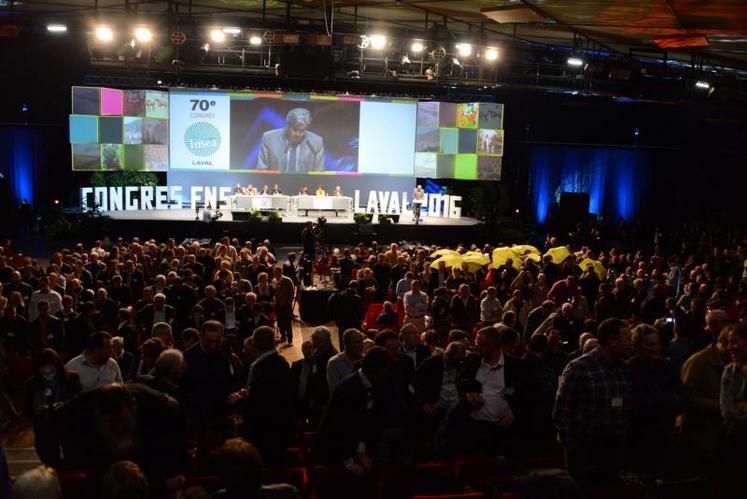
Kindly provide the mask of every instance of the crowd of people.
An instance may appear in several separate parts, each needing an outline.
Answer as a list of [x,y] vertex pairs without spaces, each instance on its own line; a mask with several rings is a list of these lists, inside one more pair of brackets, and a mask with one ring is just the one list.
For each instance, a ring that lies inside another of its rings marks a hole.
[[[329,251],[327,268],[333,268],[338,289],[328,303],[335,324],[316,327],[306,341],[293,328],[295,304],[304,280],[294,253],[279,259],[269,240],[240,242],[226,237],[213,244],[114,240],[55,251],[46,265],[15,254],[9,243],[0,248],[0,355],[4,376],[1,408],[7,419],[29,418],[33,424],[37,454],[46,467],[37,470],[36,485],[60,469],[84,469],[93,495],[123,481],[144,482],[154,495],[183,488],[196,458],[218,460],[223,471],[284,465],[300,430],[317,432],[309,453],[309,463],[344,466],[351,474],[364,474],[367,469],[468,455],[513,458],[527,442],[561,442],[568,474],[581,486],[615,483],[632,473],[648,484],[671,477],[698,477],[712,482],[725,497],[739,489],[741,464],[747,455],[747,246],[737,237],[722,246],[705,235],[685,241],[674,254],[617,251],[614,247],[578,246],[559,262],[552,254],[482,266],[433,264],[437,247],[414,243],[362,244]],[[224,476],[226,488],[214,497],[252,497],[264,490],[256,474]],[[290,364],[280,352],[299,340],[303,357]],[[493,255],[492,245],[454,248],[457,253]],[[562,246],[556,238],[548,236],[542,252]],[[296,498],[293,487],[265,493]],[[600,265],[579,266],[590,257]],[[382,311],[372,321],[369,311]]]

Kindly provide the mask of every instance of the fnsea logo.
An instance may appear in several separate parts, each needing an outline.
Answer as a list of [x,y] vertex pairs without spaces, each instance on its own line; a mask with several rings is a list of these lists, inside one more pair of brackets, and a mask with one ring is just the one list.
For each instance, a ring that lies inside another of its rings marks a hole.
[[221,143],[221,136],[220,132],[216,126],[207,122],[196,122],[188,127],[184,135],[184,143],[187,149],[194,155],[201,157],[207,157],[216,153],[220,147]]

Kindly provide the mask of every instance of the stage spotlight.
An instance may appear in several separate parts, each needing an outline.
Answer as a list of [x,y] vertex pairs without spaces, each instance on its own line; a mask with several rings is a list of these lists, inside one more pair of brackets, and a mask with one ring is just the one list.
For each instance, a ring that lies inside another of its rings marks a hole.
[[484,54],[485,59],[489,61],[496,61],[499,55],[498,50],[494,48],[487,48]]
[[461,67],[462,66],[458,58],[454,57],[452,59],[452,64],[457,67]]
[[379,50],[383,49],[387,45],[387,40],[385,36],[380,34],[376,34],[369,37],[371,47],[374,49]]
[[219,43],[224,41],[225,39],[225,34],[222,30],[215,29],[210,31],[210,39],[214,42]]
[[579,67],[583,66],[584,62],[582,58],[578,56],[572,55],[574,56],[569,56],[567,60],[567,64],[572,67]]
[[59,199],[54,199],[53,203],[55,204],[53,205],[59,205],[60,203]]
[[236,36],[240,34],[241,33],[241,29],[237,27],[224,27],[222,30],[223,33],[232,35]]
[[464,57],[469,57],[472,53],[472,45],[464,43],[460,43],[462,44],[457,44],[456,46],[459,56]]
[[696,81],[695,86],[697,88],[703,89],[705,90],[710,89],[710,83],[706,81],[702,80],[698,80],[700,81]]
[[411,51],[414,53],[421,53],[423,52],[425,47],[423,43],[419,41],[414,41],[411,45]]
[[147,43],[152,42],[153,34],[149,28],[140,26],[136,28],[134,34],[136,40],[141,43]]
[[67,32],[67,26],[62,24],[49,24],[51,25],[47,25],[47,28],[48,32],[55,33],[63,33]]
[[104,42],[108,42],[112,40],[114,35],[112,30],[108,26],[102,25],[95,28],[95,35],[98,40]]
[[257,46],[261,45],[263,40],[262,37],[255,35],[254,35],[249,38],[250,45]]

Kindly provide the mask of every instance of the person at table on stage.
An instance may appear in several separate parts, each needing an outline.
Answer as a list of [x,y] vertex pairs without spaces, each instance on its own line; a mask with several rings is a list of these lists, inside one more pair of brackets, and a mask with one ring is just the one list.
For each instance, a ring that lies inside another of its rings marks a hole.
[[335,186],[332,196],[338,197],[342,197],[343,195],[343,193],[341,188],[338,184],[337,186]]
[[248,184],[248,186],[244,190],[244,194],[246,195],[253,196],[257,194],[257,190],[252,184]]
[[270,195],[269,185],[264,185],[259,193],[259,195]]
[[315,195],[318,196],[322,196],[322,197],[326,196],[326,192],[321,184],[319,184],[315,192]]
[[304,185],[299,190],[298,195],[305,196],[309,195],[309,190],[308,186]]
[[307,130],[312,121],[310,111],[303,108],[293,108],[286,114],[286,127],[268,131],[263,134],[257,164],[257,170],[279,170],[285,172],[303,173],[324,170],[324,143],[322,137]]
[[425,199],[425,192],[421,185],[417,185],[413,192],[413,205],[414,221],[419,222],[421,213],[421,207]]
[[236,195],[240,195],[244,193],[244,189],[238,182],[234,188],[233,194]]
[[282,194],[282,190],[280,189],[279,184],[275,183],[273,186],[273,187],[270,194],[273,195],[280,195]]

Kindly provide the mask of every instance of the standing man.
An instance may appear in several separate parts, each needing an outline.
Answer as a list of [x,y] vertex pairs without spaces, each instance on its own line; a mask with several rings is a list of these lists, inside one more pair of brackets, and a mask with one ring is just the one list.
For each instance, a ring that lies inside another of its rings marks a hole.
[[360,329],[365,312],[362,298],[357,294],[358,282],[352,279],[345,290],[337,292],[330,297],[328,305],[332,311],[338,330],[339,345],[341,350],[345,348],[345,344],[343,336],[348,329]]
[[414,279],[411,283],[411,289],[404,294],[403,301],[405,316],[404,324],[414,324],[420,333],[425,330],[425,318],[428,308],[428,298],[427,294],[421,291],[420,280]]
[[289,347],[293,342],[293,332],[292,327],[293,309],[292,311],[295,293],[295,287],[292,279],[283,274],[283,269],[280,267],[273,267],[273,283],[277,323],[280,334],[281,341],[287,341]]
[[289,111],[286,117],[286,127],[268,131],[263,134],[257,164],[257,170],[279,170],[285,172],[303,173],[324,170],[324,145],[322,137],[307,130],[312,121],[311,114],[308,109],[294,108]]
[[251,364],[245,387],[229,396],[229,403],[235,403],[238,410],[242,413],[244,422],[244,437],[259,449],[267,465],[281,465],[286,449],[292,442],[294,434],[293,395],[291,369],[286,359],[279,355],[275,345],[275,333],[271,327],[263,326],[256,329],[251,337],[253,346],[261,353]]
[[413,191],[413,208],[414,220],[418,225],[422,219],[420,217],[421,213],[421,209],[422,205],[425,201],[426,194],[421,185],[418,184]]
[[566,366],[561,378],[553,411],[553,416],[566,456],[566,463],[569,473],[580,483],[585,484],[597,482],[606,483],[618,480],[625,452],[625,441],[627,437],[632,406],[632,387],[630,377],[624,361],[632,352],[631,332],[625,321],[612,318],[604,320],[599,326],[597,336],[599,348],[574,360]]
[[111,356],[112,350],[110,334],[99,330],[88,337],[83,353],[72,359],[66,364],[66,368],[77,372],[80,378],[83,390],[91,390],[112,383],[123,383],[118,363]]

